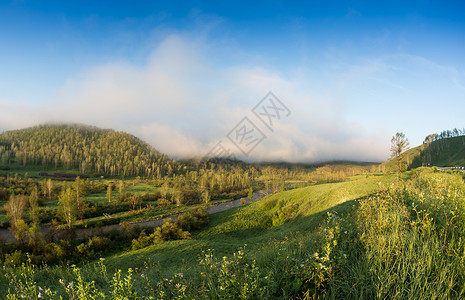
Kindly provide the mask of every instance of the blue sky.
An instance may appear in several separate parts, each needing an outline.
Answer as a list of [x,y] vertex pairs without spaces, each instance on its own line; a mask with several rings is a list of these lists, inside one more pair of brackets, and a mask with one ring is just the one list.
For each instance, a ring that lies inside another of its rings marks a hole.
[[269,91],[273,91],[292,112],[289,118],[281,120],[274,131],[266,131],[266,140],[255,148],[248,159],[314,161],[336,159],[381,160],[387,159],[390,137],[398,131],[403,131],[414,145],[420,144],[427,134],[457,127],[465,128],[465,5],[459,2],[419,1],[393,1],[382,4],[371,1],[336,2],[332,1],[68,1],[0,1],[0,130],[14,129],[46,122],[78,122],[128,131],[148,141],[157,148],[175,157],[201,155],[221,140],[245,115],[255,122],[250,111]]

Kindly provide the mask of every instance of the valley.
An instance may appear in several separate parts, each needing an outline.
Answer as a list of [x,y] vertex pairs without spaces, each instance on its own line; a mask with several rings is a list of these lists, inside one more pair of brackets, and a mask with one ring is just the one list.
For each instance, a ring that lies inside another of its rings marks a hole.
[[[90,163],[90,174],[84,177],[76,162],[67,166],[64,160],[50,166],[39,157],[33,154],[43,152],[40,143],[24,152],[14,145],[22,143],[8,135],[1,135],[3,157],[8,153],[0,172],[2,229],[0,290],[14,299],[26,294],[33,299],[40,293],[48,299],[100,299],[124,297],[128,299],[168,299],[255,298],[266,299],[325,298],[348,299],[390,297],[402,290],[402,295],[430,295],[434,298],[441,292],[454,297],[462,295],[461,260],[460,250],[465,246],[459,239],[463,229],[465,186],[463,173],[455,168],[415,167],[411,164],[425,157],[425,149],[414,148],[402,154],[401,163],[402,172],[398,173],[397,159],[383,164],[355,163],[331,163],[311,166],[291,165],[248,164],[238,161],[174,161],[161,154],[169,163],[165,173],[149,172],[143,168],[132,176],[103,172]],[[406,272],[421,270],[420,277],[391,273],[402,264]],[[44,137],[44,131],[70,130],[62,125],[54,128],[41,127],[34,133]],[[457,148],[460,142],[441,140],[434,142]],[[414,259],[415,255],[425,255],[427,266]],[[153,166],[158,169],[157,162],[165,165],[147,151],[147,157],[154,157]],[[56,157],[63,157],[64,147],[57,147]],[[17,153],[31,157],[38,159],[17,159]],[[438,282],[440,288],[431,289],[430,281]],[[72,131],[81,131],[80,127],[73,126]],[[434,164],[436,155],[429,157]]]

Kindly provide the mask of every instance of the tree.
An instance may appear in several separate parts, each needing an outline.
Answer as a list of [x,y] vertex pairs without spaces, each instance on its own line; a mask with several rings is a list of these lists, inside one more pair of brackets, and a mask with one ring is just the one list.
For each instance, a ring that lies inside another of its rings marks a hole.
[[11,226],[12,231],[16,231],[16,226],[18,221],[23,219],[28,200],[25,195],[11,195],[8,201],[5,205],[4,208],[9,219]]
[[253,201],[253,197],[254,193],[252,186],[251,188],[250,186],[248,194],[249,201]]
[[79,175],[76,179],[75,184],[76,205],[76,209],[80,219],[83,220],[84,215],[88,208],[88,205],[86,199],[80,195],[83,195],[82,189],[82,185]]
[[169,192],[168,182],[165,182],[162,187],[161,190],[162,201],[165,205],[168,201],[168,190]]
[[110,184],[107,189],[107,191],[106,195],[109,203],[111,203],[112,193],[112,188]]
[[30,196],[29,196],[30,216],[34,224],[40,224],[40,214],[39,197],[39,193],[38,188],[39,187],[35,186]]
[[129,200],[132,206],[132,210],[135,210],[135,208],[138,204],[140,206],[142,204],[142,200],[139,194],[135,194],[130,197],[129,196]]
[[53,189],[53,184],[51,180],[52,179],[48,179],[47,183],[47,187],[48,191],[49,200],[51,200],[51,196]]
[[122,195],[124,191],[124,183],[121,179],[118,183],[119,195]]
[[15,239],[21,242],[24,242],[28,234],[29,230],[29,228],[25,221],[22,219],[20,219],[16,221],[13,232],[14,232]]
[[77,215],[77,211],[76,198],[74,194],[74,190],[73,190],[69,187],[61,193],[58,200],[58,210],[59,214],[62,219],[67,225],[70,230],[72,226],[72,225],[75,220]]
[[203,202],[207,204],[210,202],[211,198],[208,190],[206,188],[203,193]]
[[184,194],[182,190],[181,189],[177,189],[173,191],[174,198],[174,202],[175,202],[177,206],[181,206],[184,202]]
[[47,194],[47,182],[45,178],[44,179],[41,185],[41,190],[43,194],[43,197],[46,198]]
[[392,137],[391,142],[391,158],[397,158],[398,160],[399,176],[400,177],[402,169],[402,159],[401,154],[408,149],[410,144],[404,133],[400,132],[401,133],[397,132],[395,136]]

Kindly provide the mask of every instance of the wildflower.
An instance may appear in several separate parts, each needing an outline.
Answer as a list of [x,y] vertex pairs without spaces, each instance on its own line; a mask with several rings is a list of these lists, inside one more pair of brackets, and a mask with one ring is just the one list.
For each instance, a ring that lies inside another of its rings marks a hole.
[[178,289],[180,289],[181,285],[182,284],[178,283],[174,286]]
[[39,286],[39,290],[42,291],[44,290]]
[[38,298],[44,298],[41,293],[40,291],[38,294]]
[[304,267],[304,264],[299,265],[302,267]]
[[347,234],[347,231],[343,232],[346,234]]

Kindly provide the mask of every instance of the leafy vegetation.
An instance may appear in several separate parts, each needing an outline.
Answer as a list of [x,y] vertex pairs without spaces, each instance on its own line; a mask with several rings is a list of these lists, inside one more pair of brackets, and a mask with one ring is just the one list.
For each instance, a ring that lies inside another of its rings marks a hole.
[[[16,239],[16,243],[0,244],[0,292],[8,299],[319,299],[397,298],[402,299],[465,299],[465,245],[463,238],[465,231],[465,186],[463,173],[451,171],[444,172],[428,168],[408,169],[425,160],[449,162],[460,158],[464,141],[458,130],[456,136],[431,137],[421,146],[404,152],[399,149],[396,159],[379,166],[372,165],[332,164],[316,166],[252,165],[231,161],[219,161],[174,163],[160,175],[144,171],[142,177],[120,178],[93,178],[64,182],[30,176],[26,173],[0,175],[0,201],[4,208],[0,216]],[[205,212],[209,206],[239,198],[241,206],[212,214]],[[21,148],[3,141],[2,152]],[[263,200],[249,203],[253,199],[267,194]],[[400,165],[400,176],[392,175],[389,171],[398,171]],[[12,163],[12,156],[8,154],[8,163]],[[25,167],[34,162],[26,160]]]
[[[338,203],[350,201],[368,193],[376,191],[380,177],[364,176],[350,181],[333,184],[324,184],[295,189],[275,194],[263,202],[256,202],[238,209],[212,215],[211,225],[199,231],[193,231],[187,240],[160,243],[135,251],[126,251],[124,255],[116,255],[105,260],[106,266],[117,266],[132,265],[134,286],[139,296],[154,295],[154,297],[169,298],[177,295],[183,297],[210,297],[217,293],[230,298],[257,296],[271,298],[284,294],[297,295],[299,289],[295,287],[292,293],[282,290],[285,286],[294,286],[295,276],[304,276],[301,270],[281,269],[295,267],[295,263],[305,261],[307,249],[315,249],[314,237],[318,233],[319,225],[325,218],[324,210]],[[102,282],[101,273],[96,277],[96,268],[91,265],[80,270],[83,281],[90,284],[92,280],[103,284],[95,286],[99,293],[109,295],[111,288],[110,282]],[[58,278],[53,275],[58,269],[39,269],[39,274],[34,279],[37,283],[42,278],[49,278],[64,279],[76,286],[77,277],[75,271],[68,270]],[[287,207],[295,207],[294,202],[301,197],[298,213],[281,214],[283,224],[270,227],[267,220],[273,217],[278,210],[287,211]],[[166,261],[159,258],[168,253],[172,258],[176,248],[181,251],[182,255],[177,255],[172,265],[165,265],[166,277],[160,277],[159,268],[150,261]],[[178,219],[178,224],[186,229],[195,226],[202,217],[195,215]],[[49,285],[40,283],[43,290],[46,286],[66,297],[64,288],[57,284]],[[250,245],[234,254],[226,255],[233,249],[241,248],[245,242]],[[83,251],[92,244],[98,245],[98,241],[92,241],[80,247]],[[289,266],[286,258],[290,254],[294,263]],[[266,265],[271,263],[276,269],[276,274]],[[196,290],[200,280],[205,288]],[[290,275],[282,282],[282,272]],[[190,262],[187,271],[183,262]],[[274,205],[281,199],[281,207]],[[271,288],[274,281],[281,283]],[[175,270],[186,275],[174,274]],[[390,177],[381,181],[390,182]],[[224,275],[213,277],[216,273]],[[208,252],[208,248],[216,250]],[[298,257],[292,256],[300,252]],[[193,276],[200,273],[200,277]]]
[[5,132],[0,135],[0,156],[3,166],[17,165],[40,165],[45,170],[62,168],[66,170],[78,170],[82,173],[91,173],[104,175],[137,176],[154,176],[158,177],[173,174],[179,167],[175,162],[165,155],[160,153],[144,142],[129,134],[112,130],[80,125],[43,125],[30,128]]

